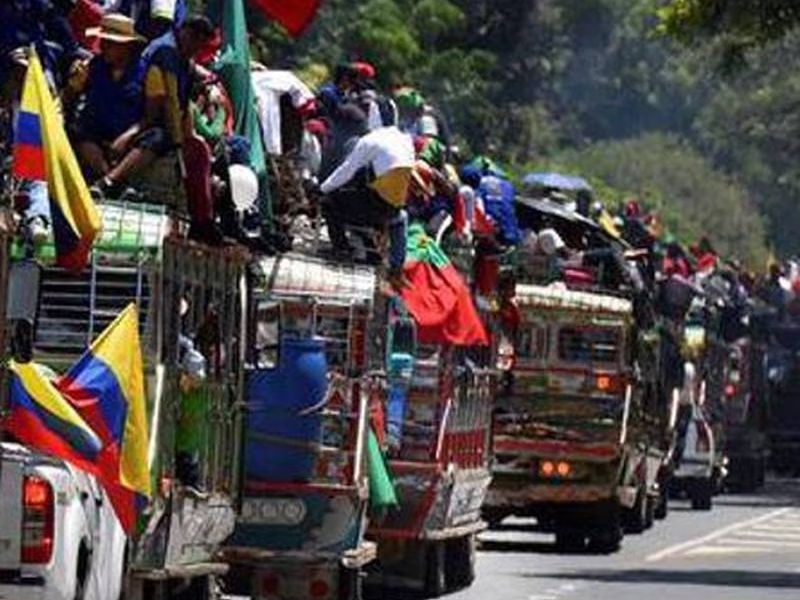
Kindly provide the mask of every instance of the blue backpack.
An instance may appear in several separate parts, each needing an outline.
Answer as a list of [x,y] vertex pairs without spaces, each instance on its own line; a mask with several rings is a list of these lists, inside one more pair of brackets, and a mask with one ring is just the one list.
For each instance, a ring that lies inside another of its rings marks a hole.
[[495,175],[484,175],[480,180],[477,192],[483,200],[486,212],[496,225],[498,230],[498,238],[501,243],[509,245],[515,245],[520,243],[522,239],[515,212],[515,188],[509,181]]

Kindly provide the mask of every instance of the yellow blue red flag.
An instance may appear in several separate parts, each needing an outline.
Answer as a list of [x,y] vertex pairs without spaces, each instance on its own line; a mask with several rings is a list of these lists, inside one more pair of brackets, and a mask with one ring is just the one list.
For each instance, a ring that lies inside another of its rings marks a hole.
[[35,51],[31,48],[28,68],[15,129],[14,160],[14,173],[17,177],[47,181],[50,198],[51,215],[57,262],[62,267],[78,270],[85,266],[93,243],[101,227],[101,219],[69,142],[55,101],[51,93],[40,61]]
[[20,442],[47,454],[66,460],[91,473],[97,473],[97,459],[103,446],[99,437],[42,372],[41,368],[34,363],[18,363],[12,360],[9,365],[10,377],[10,392],[8,411],[3,421],[3,429]]
[[132,303],[104,330],[91,346],[58,382],[57,386],[101,440],[102,446],[97,461],[101,477],[123,528],[129,532],[133,530],[138,512],[152,493],[148,460],[148,429],[141,348],[136,305]]

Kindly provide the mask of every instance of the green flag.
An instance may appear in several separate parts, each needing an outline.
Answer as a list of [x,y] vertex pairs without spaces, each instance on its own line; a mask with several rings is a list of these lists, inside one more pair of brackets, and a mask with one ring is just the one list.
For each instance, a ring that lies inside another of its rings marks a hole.
[[374,431],[370,428],[368,436],[367,452],[370,505],[371,511],[374,517],[379,518],[390,508],[398,505],[396,493]]
[[251,166],[258,176],[261,202],[261,214],[266,220],[272,218],[267,177],[266,158],[260,127],[255,107],[255,96],[252,84],[250,67],[251,59],[244,4],[244,0],[226,0],[217,4],[216,10],[220,12],[223,34],[223,49],[219,58],[215,65],[215,69],[223,81],[234,108],[235,124],[235,132],[250,141]]

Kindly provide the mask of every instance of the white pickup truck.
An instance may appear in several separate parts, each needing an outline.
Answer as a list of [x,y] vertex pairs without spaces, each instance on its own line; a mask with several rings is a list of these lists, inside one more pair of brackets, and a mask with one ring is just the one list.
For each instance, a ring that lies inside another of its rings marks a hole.
[[126,537],[105,494],[92,476],[59,460],[41,455],[17,443],[3,442],[0,446],[0,600],[117,600],[120,596],[125,565]]

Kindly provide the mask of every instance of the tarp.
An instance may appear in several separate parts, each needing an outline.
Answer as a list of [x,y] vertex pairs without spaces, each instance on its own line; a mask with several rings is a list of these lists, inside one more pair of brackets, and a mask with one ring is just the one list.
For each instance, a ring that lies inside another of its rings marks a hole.
[[533,172],[526,175],[523,179],[523,184],[530,186],[537,186],[562,190],[567,191],[591,191],[592,189],[586,180],[578,176],[566,175],[554,172]]

